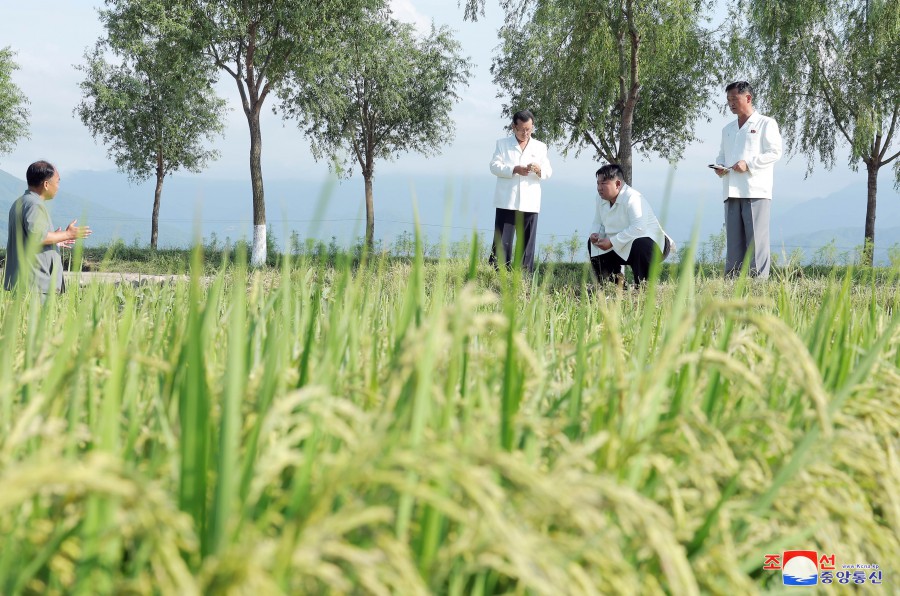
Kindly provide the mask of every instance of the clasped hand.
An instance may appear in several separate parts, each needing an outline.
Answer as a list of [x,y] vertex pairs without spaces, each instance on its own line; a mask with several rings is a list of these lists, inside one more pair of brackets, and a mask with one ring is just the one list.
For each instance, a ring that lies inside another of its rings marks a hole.
[[539,165],[535,163],[531,163],[526,166],[515,166],[512,173],[522,176],[527,176],[532,172],[539,176],[541,175],[541,170]]
[[612,248],[612,242],[607,238],[602,238],[596,233],[592,233],[589,238],[590,242],[596,247],[602,250],[608,250]]

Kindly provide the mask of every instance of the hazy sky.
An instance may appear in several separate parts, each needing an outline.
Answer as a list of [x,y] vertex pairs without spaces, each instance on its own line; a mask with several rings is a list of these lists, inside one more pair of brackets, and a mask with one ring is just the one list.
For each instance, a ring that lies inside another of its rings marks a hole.
[[[80,100],[78,83],[82,76],[72,66],[82,61],[85,48],[93,44],[102,31],[95,11],[103,2],[91,0],[45,0],[36,4],[1,0],[3,17],[0,26],[0,44],[13,47],[20,69],[13,78],[31,100],[31,139],[20,142],[12,154],[0,157],[0,168],[23,178],[26,165],[38,158],[50,159],[63,171],[115,169],[103,146],[96,143],[72,111]],[[496,32],[503,19],[497,2],[488,0],[486,17],[476,23],[466,22],[456,0],[392,0],[396,17],[426,28],[431,21],[452,27],[475,66],[472,78],[454,112],[457,127],[455,137],[436,158],[406,155],[377,166],[376,174],[429,172],[483,181],[485,195],[490,197],[493,185],[487,169],[496,138],[503,136],[508,117],[500,114],[502,102],[488,72],[498,43]],[[263,117],[263,171],[265,178],[324,178],[327,166],[315,163],[298,128],[271,113],[271,99]],[[712,123],[698,123],[698,133],[704,141],[688,148],[674,178],[678,188],[692,188],[698,201],[716,209],[720,183],[706,166],[716,158],[721,127],[734,116],[722,114],[719,104],[711,109]],[[783,160],[777,167],[775,197],[809,198],[825,195],[856,181],[864,187],[865,173],[848,171],[842,157],[835,172],[817,171],[806,181],[804,159]],[[217,144],[223,156],[203,174],[223,178],[248,179],[248,132],[233,80],[226,76],[217,87],[231,107],[226,134]],[[592,175],[596,165],[590,152],[564,159],[553,150],[554,179],[583,185],[586,193],[594,193]],[[638,157],[635,164],[635,186],[646,191],[661,188],[670,166],[661,160]],[[891,184],[886,174],[880,179],[883,188]]]

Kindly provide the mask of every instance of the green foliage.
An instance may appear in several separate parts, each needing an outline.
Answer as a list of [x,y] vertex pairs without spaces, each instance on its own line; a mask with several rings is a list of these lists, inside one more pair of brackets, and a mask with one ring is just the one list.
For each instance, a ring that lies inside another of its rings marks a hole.
[[694,138],[694,122],[709,102],[717,77],[719,52],[712,31],[705,26],[711,3],[704,0],[668,0],[654,3],[569,0],[531,0],[521,3],[506,3],[509,17],[501,32],[502,44],[492,69],[496,83],[510,96],[504,112],[530,107],[535,112],[543,139],[563,144],[566,150],[592,149],[598,159],[624,164],[630,180],[631,148],[676,161]]
[[[151,225],[151,245],[156,248],[158,237],[158,220],[163,182],[166,175],[182,169],[199,173],[219,152],[205,148],[204,144],[223,132],[224,102],[216,97],[211,86],[211,70],[208,64],[193,60],[184,47],[191,34],[188,12],[173,2],[162,1],[109,0],[109,9],[99,11],[106,33],[85,56],[86,63],[78,68],[86,75],[81,84],[83,99],[75,111],[95,137],[102,139],[118,168],[134,181],[142,181],[154,175],[156,179]],[[113,64],[107,61],[107,55],[114,59]]]
[[812,259],[812,264],[817,266],[831,268],[838,264],[839,251],[836,245],[836,241],[833,239],[825,245],[816,250]]
[[324,0],[312,3],[298,0],[179,0],[175,3],[191,9],[190,24],[194,34],[194,47],[199,50],[221,70],[234,78],[241,86],[241,95],[245,111],[256,109],[257,102],[262,103],[272,90],[294,71],[315,68],[316,64],[311,59],[319,47],[330,45],[332,37],[339,34],[347,18],[356,18],[364,8],[382,7],[382,0]]
[[900,270],[900,244],[893,244],[888,250],[888,256],[890,264],[892,268]]
[[772,267],[784,270],[784,274],[790,278],[797,272],[801,270],[804,259],[804,253],[802,248],[796,247],[789,254],[783,247],[781,251],[776,250],[772,252]]
[[18,139],[28,138],[28,125],[29,113],[27,109],[28,100],[12,79],[12,73],[19,68],[14,60],[14,53],[8,46],[0,49],[0,155],[11,152]]
[[350,177],[355,161],[366,180],[367,242],[373,243],[374,212],[371,185],[377,160],[391,160],[399,154],[412,151],[427,155],[437,154],[453,137],[455,127],[450,111],[458,99],[457,90],[467,83],[471,63],[461,55],[461,48],[447,27],[432,28],[429,35],[419,36],[412,25],[398,21],[382,11],[364,11],[362,19],[352,15],[344,20],[344,25],[330,42],[314,49],[312,57],[300,64],[279,88],[283,115],[296,120],[304,130],[317,159],[327,158],[337,172]]
[[[769,112],[781,125],[788,148],[807,157],[809,173],[818,163],[833,168],[837,149],[843,145],[849,147],[848,164],[854,171],[861,162],[879,167],[898,158],[896,138],[900,131],[900,3],[895,0],[804,0],[743,0],[733,15],[735,36],[747,35],[746,43],[741,45],[742,61],[755,68],[758,83]],[[896,184],[900,185],[900,164],[894,163]]]
[[799,547],[835,553],[840,563],[889,563],[900,558],[895,502],[900,483],[895,451],[900,405],[896,271],[876,279],[871,270],[835,272],[828,278],[765,282],[696,280],[687,264],[676,282],[657,283],[639,292],[587,288],[575,275],[525,285],[520,278],[458,261],[425,263],[419,243],[416,256],[403,262],[375,259],[362,266],[310,258],[247,274],[244,255],[204,279],[197,250],[191,279],[164,284],[91,284],[37,306],[26,297],[0,292],[0,561],[2,593],[97,593],[257,594],[749,594],[780,589],[780,574],[763,570],[764,553]]
[[900,5],[897,0],[742,0],[731,12],[734,59],[752,67],[769,112],[781,125],[789,152],[805,154],[809,173],[820,163],[829,168],[834,166],[837,148],[847,145],[849,166],[854,170],[863,162],[868,174],[866,216],[862,259],[868,266],[873,263],[878,173],[883,166],[894,163],[895,186],[900,189],[900,148],[896,143],[900,130]]
[[724,225],[717,234],[711,234],[705,242],[699,247],[697,261],[702,264],[723,265],[726,246],[726,231]]
[[[364,20],[350,20],[342,34],[331,46],[319,48],[314,61],[319,67],[310,77],[307,69],[297,70],[279,91],[285,115],[296,119],[310,140],[316,159],[326,158],[347,164],[355,161],[362,170],[372,169],[375,159],[393,159],[399,153],[413,151],[429,155],[439,152],[441,144],[453,140],[454,124],[449,112],[459,97],[456,91],[467,83],[471,64],[461,56],[461,48],[448,28],[432,29],[428,36],[418,36],[413,26],[393,19],[381,12],[367,12]],[[352,167],[340,169],[349,177]]]
[[363,9],[375,9],[384,6],[384,0],[321,0],[314,2],[298,0],[169,0],[189,11],[190,43],[182,47],[194,61],[211,63],[219,73],[225,73],[235,81],[250,133],[250,175],[251,179],[254,237],[251,265],[262,266],[266,261],[265,243],[257,236],[266,224],[264,187],[261,162],[262,144],[260,113],[270,93],[285,80],[289,73],[314,71],[318,65],[313,59],[319,48],[328,47],[337,36],[348,19],[358,18]]
[[[85,56],[86,63],[78,68],[86,75],[80,86],[84,97],[76,111],[93,135],[102,139],[119,169],[135,181],[142,181],[155,174],[164,176],[182,169],[198,172],[219,153],[204,148],[204,143],[223,131],[224,102],[216,98],[211,87],[211,71],[177,49],[188,33],[189,24],[184,11],[161,2],[118,0],[109,4],[113,7],[99,13],[107,32]],[[107,53],[116,59],[114,63],[107,62]]]

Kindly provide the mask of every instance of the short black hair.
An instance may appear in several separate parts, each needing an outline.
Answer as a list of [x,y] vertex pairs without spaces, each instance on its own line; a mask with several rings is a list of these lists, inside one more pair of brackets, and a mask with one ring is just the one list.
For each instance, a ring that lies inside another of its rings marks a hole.
[[616,179],[620,180],[624,183],[625,182],[624,173],[621,167],[617,164],[608,164],[599,168],[595,173],[595,177],[604,181]]
[[534,120],[534,116],[530,110],[525,109],[516,112],[512,117],[512,121],[513,127],[521,122],[526,122]]
[[50,163],[44,160],[40,160],[31,164],[26,171],[26,180],[29,187],[36,187],[53,177],[56,172],[56,168]]
[[727,85],[725,91],[727,93],[735,89],[739,94],[748,94],[753,96],[753,91],[752,87],[749,82],[745,81],[737,81],[731,83]]

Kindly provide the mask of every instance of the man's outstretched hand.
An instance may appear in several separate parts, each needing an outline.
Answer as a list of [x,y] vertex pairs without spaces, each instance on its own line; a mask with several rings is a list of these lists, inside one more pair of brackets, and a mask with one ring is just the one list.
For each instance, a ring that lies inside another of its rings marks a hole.
[[82,239],[91,235],[92,231],[89,226],[76,226],[77,219],[71,222],[66,228],[66,232],[70,240]]
[[92,234],[92,230],[87,226],[76,226],[77,220],[73,220],[64,231],[58,228],[54,231],[47,233],[43,241],[44,246],[55,245],[65,247],[71,247],[77,239],[82,239],[86,238]]

